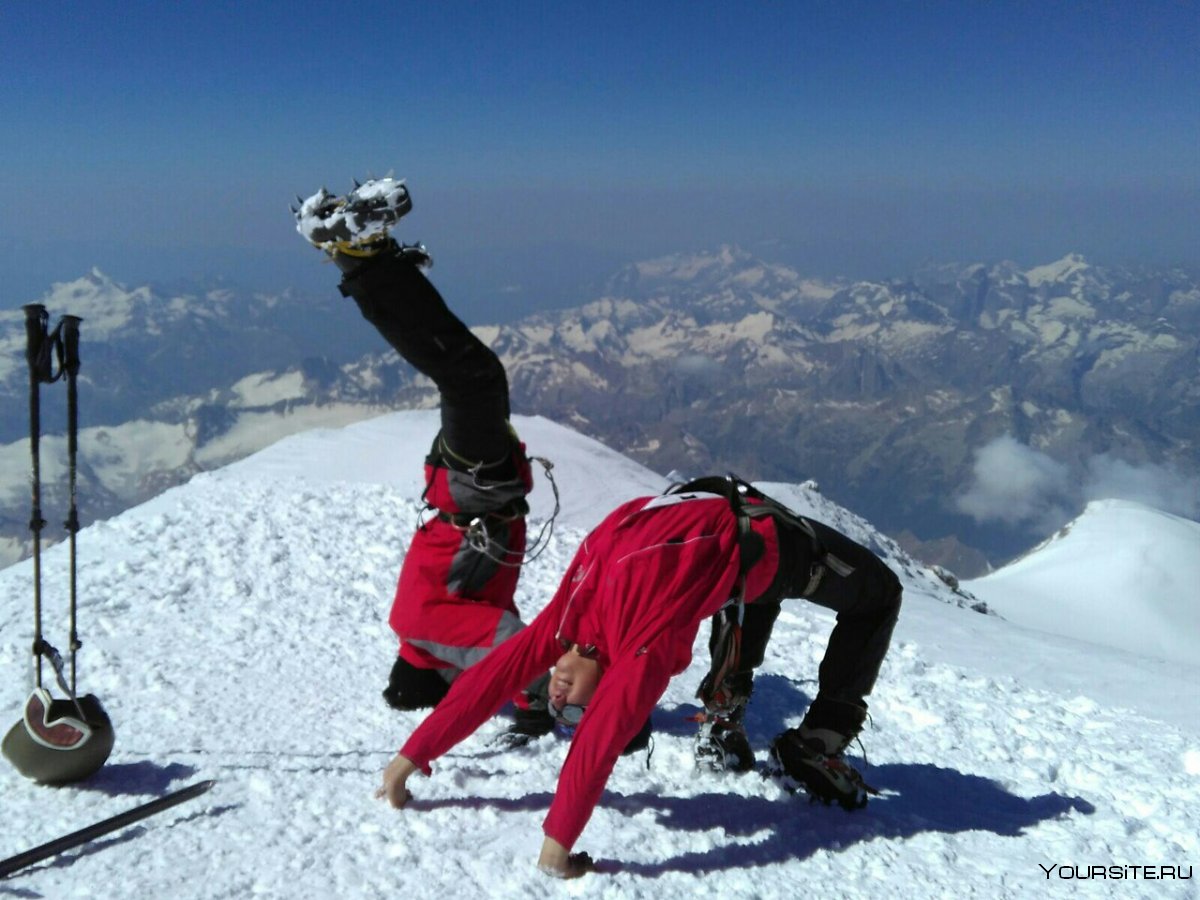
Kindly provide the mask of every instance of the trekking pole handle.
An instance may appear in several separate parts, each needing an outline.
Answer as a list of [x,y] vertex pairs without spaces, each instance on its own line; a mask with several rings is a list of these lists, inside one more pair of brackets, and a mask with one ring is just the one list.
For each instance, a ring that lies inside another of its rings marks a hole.
[[26,317],[26,329],[27,343],[26,356],[27,362],[32,369],[36,366],[41,355],[41,350],[47,334],[48,312],[43,304],[28,304],[23,307]]
[[25,304],[27,346],[26,351],[26,358],[33,382],[46,383],[51,382],[51,358],[47,344],[49,316],[44,304]]
[[80,367],[79,348],[79,325],[82,320],[80,316],[68,315],[63,315],[60,320],[61,326],[62,350],[63,356],[61,364],[64,372],[69,376],[77,375]]

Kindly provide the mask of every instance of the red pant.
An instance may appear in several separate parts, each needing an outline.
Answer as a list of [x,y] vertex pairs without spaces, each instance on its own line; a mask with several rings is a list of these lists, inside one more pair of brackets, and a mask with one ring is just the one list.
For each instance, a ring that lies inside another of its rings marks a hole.
[[434,516],[415,533],[401,570],[389,623],[401,640],[400,655],[416,667],[463,670],[480,659],[499,643],[523,627],[513,599],[525,546],[525,520],[521,517],[508,522],[483,519],[489,539],[486,553],[470,545],[466,531]]

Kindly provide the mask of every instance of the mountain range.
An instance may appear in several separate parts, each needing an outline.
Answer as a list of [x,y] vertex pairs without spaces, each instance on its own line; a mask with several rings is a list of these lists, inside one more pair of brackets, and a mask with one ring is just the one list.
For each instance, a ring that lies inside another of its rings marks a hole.
[[[1200,280],[1194,272],[1093,265],[1077,254],[1030,269],[1011,263],[930,266],[903,279],[875,282],[809,278],[731,246],[632,264],[614,274],[592,303],[475,328],[506,362],[516,411],[544,415],[593,436],[660,473],[734,470],[745,478],[818,483],[831,496],[897,535],[913,553],[967,576],[978,575],[1036,543],[1109,490],[1194,518],[1200,508],[1200,388],[1195,377],[1200,336]],[[187,292],[124,288],[97,272],[55,287],[41,300],[52,313],[83,316],[81,494],[85,519],[102,518],[203,471],[237,459],[297,430],[352,421],[398,407],[429,408],[437,403],[432,386],[399,361],[334,288],[337,273],[330,266],[319,297],[243,295],[228,287]],[[0,312],[0,493],[9,559],[27,552],[28,448],[22,314]],[[61,504],[62,440],[44,441],[48,505]],[[60,433],[57,391],[47,387],[46,431]]]

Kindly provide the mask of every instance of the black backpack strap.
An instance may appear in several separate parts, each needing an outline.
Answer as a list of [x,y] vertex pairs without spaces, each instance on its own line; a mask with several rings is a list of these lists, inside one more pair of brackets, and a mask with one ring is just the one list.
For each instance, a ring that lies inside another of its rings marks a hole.
[[751,527],[748,512],[756,508],[753,504],[743,503],[743,497],[766,499],[764,495],[747,482],[732,473],[725,476],[706,476],[667,488],[666,494],[709,493],[724,497],[729,503],[738,521],[738,535],[740,555],[740,567],[739,596],[744,586],[744,578],[749,569],[762,558],[765,552],[765,542]]
[[743,514],[750,519],[769,515],[774,516],[776,520],[798,530],[809,538],[810,564],[807,582],[799,589],[798,597],[812,597],[829,571],[843,578],[848,577],[855,571],[855,567],[831,553],[822,541],[813,525],[808,520],[768,497],[765,503],[758,505],[748,505]]
[[[667,493],[705,492],[717,494],[728,499],[738,519],[743,578],[738,590],[744,585],[744,574],[760,559],[765,551],[764,541],[751,528],[751,519],[770,516],[806,535],[810,543],[811,561],[808,579],[799,596],[810,597],[818,588],[827,572],[832,571],[838,576],[847,577],[854,572],[854,567],[830,553],[821,541],[812,523],[773,498],[763,493],[733,473],[729,473],[725,476],[707,476],[670,488]],[[755,499],[757,503],[745,503],[746,498]]]
[[745,606],[745,586],[747,572],[765,555],[765,541],[753,530],[747,510],[753,506],[743,502],[744,496],[757,496],[759,492],[730,472],[727,476],[708,476],[675,485],[667,490],[666,494],[708,493],[726,498],[737,520],[739,551],[739,575],[733,597],[713,618],[713,633],[710,643],[711,667],[695,694],[705,706],[706,713],[731,712],[737,700],[730,692],[727,678],[739,670],[741,655],[741,637]]

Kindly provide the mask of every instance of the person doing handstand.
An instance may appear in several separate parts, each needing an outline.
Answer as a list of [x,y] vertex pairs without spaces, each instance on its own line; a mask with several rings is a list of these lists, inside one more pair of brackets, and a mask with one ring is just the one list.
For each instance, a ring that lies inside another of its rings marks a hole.
[[[411,198],[403,182],[388,178],[365,182],[343,198],[321,190],[295,209],[298,230],[310,243],[327,252],[342,274],[339,291],[354,300],[363,316],[401,357],[436,385],[440,400],[440,426],[425,461],[425,488],[422,496],[429,514],[416,530],[403,561],[388,621],[400,642],[383,696],[392,708],[408,710],[435,706],[462,672],[524,627],[513,599],[526,549],[526,496],[532,488],[531,466],[525,448],[510,424],[509,386],[502,362],[450,309],[423,272],[433,264],[423,244],[399,245],[388,232],[412,207]],[[516,694],[518,725],[540,734],[554,726],[544,712],[544,679],[529,679],[542,682]]]

